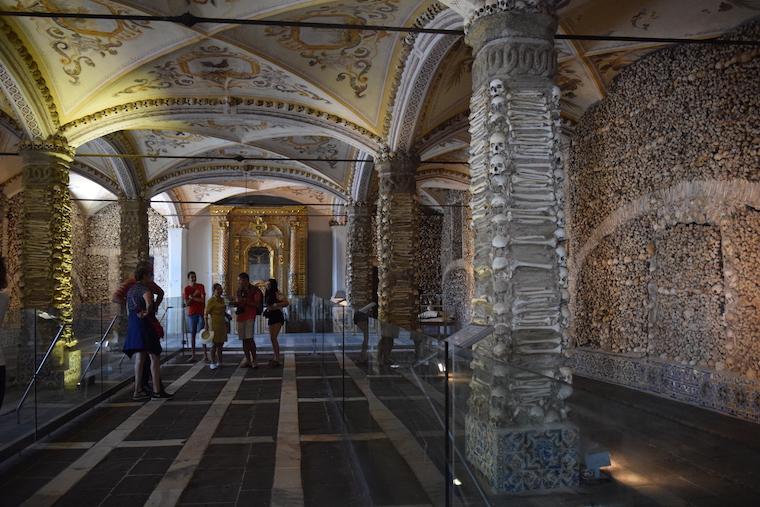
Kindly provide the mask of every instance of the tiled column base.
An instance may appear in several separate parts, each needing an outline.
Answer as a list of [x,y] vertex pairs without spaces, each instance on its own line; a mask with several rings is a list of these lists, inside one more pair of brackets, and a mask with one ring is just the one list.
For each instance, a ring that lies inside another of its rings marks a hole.
[[565,423],[532,428],[498,428],[467,415],[466,420],[466,448],[467,458],[483,475],[494,493],[508,493],[535,492],[560,488],[579,486],[579,460],[578,455],[579,429],[573,425]]

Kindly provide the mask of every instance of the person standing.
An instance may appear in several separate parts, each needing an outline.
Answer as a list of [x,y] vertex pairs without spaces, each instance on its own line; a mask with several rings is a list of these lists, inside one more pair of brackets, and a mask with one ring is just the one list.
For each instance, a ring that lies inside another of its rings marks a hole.
[[254,325],[258,309],[261,304],[263,297],[260,290],[250,283],[250,279],[248,274],[244,272],[238,276],[238,288],[236,296],[236,310],[238,334],[242,342],[243,346],[244,358],[240,365],[242,367],[251,367],[256,368],[256,347],[254,337]]
[[[9,304],[9,295],[5,290],[7,286],[7,274],[5,261],[4,257],[0,257],[0,326],[3,326],[5,317]],[[0,343],[0,408],[4,400],[6,375],[6,365],[2,343]]]
[[[137,282],[133,275],[123,282],[121,286],[114,293],[112,297],[112,302],[120,305],[121,310],[121,318],[127,321],[126,306],[126,301],[128,292]],[[143,383],[143,390],[149,394],[156,390],[149,382],[151,367],[151,360],[149,355],[144,362],[142,379]],[[157,310],[160,306],[164,297],[164,290],[156,283],[151,279],[146,285],[155,296],[155,301],[154,305]],[[162,384],[158,386],[158,391],[165,390]],[[149,264],[152,270],[152,261]]]
[[151,264],[145,261],[138,263],[135,272],[135,277],[136,282],[129,290],[126,297],[128,316],[128,331],[123,350],[126,355],[131,358],[135,355],[135,388],[132,400],[141,401],[151,398],[168,398],[172,396],[160,388],[149,395],[143,388],[143,367],[147,357],[150,357],[150,368],[153,386],[161,386],[159,357],[162,351],[160,340],[153,325],[158,322],[155,318],[156,305],[154,299],[154,295],[149,286],[153,279],[153,268]]
[[268,320],[269,333],[273,351],[273,358],[269,363],[269,367],[281,367],[281,359],[278,338],[279,333],[285,321],[282,309],[288,306],[289,302],[279,291],[276,279],[268,279],[264,301],[266,306],[264,313]]
[[211,361],[210,368],[215,369],[222,366],[222,352],[223,346],[227,339],[226,305],[222,297],[223,293],[223,288],[220,283],[215,283],[212,288],[212,296],[205,305],[206,322],[209,330],[213,332],[213,345],[211,351]]
[[[196,338],[199,331],[205,327],[203,320],[206,297],[205,288],[203,284],[197,283],[197,277],[195,271],[190,271],[187,276],[190,284],[184,288],[183,297],[187,310],[188,319],[191,336],[191,361],[195,361],[196,357]],[[210,362],[206,345],[202,344],[203,352],[205,362]]]

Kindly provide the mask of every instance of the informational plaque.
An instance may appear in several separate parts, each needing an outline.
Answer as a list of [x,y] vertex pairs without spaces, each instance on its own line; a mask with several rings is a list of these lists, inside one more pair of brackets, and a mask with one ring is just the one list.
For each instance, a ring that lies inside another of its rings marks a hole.
[[491,326],[485,326],[470,324],[449,336],[445,341],[459,348],[469,348],[476,343],[493,333],[495,327]]

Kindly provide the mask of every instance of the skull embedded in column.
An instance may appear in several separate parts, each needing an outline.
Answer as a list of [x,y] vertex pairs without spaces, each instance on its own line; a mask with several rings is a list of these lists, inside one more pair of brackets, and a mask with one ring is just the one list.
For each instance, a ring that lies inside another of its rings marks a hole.
[[503,96],[505,91],[504,84],[500,79],[495,79],[490,82],[489,86],[490,92],[491,97]]
[[494,132],[490,137],[489,141],[490,147],[490,153],[492,156],[501,154],[505,151],[506,145],[506,136],[501,132]]
[[505,158],[501,155],[495,155],[490,158],[490,171],[492,176],[500,175],[504,173],[506,169],[506,162]]

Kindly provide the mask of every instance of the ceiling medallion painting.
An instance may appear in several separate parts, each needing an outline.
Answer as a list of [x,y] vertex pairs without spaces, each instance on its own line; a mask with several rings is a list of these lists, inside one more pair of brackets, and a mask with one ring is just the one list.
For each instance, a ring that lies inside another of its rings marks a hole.
[[[51,18],[36,21],[39,30],[43,30],[50,39],[51,46],[59,56],[63,71],[67,74],[72,84],[79,84],[83,65],[96,67],[91,55],[98,54],[104,58],[109,55],[116,55],[124,42],[139,38],[145,29],[152,29],[149,22],[143,21],[99,19]],[[66,2],[58,0],[37,0],[33,2],[19,1],[15,6],[15,10],[29,10],[47,12],[64,12],[72,10]],[[97,14],[114,14],[119,15],[128,14],[128,10],[116,8],[104,0],[86,0],[77,8],[78,12]]]
[[136,79],[133,84],[113,95],[116,96],[135,93],[151,89],[165,89],[175,87],[189,87],[200,84],[214,88],[226,90],[246,88],[272,89],[279,92],[297,95],[330,104],[329,101],[313,93],[304,85],[289,82],[288,74],[248,55],[224,47],[210,45],[200,47],[176,58],[155,65],[148,73],[153,77]]
[[152,130],[144,137],[143,142],[146,148],[147,153],[156,155],[169,153],[169,149],[177,149],[186,147],[192,143],[203,140],[202,136],[179,131],[173,132]]
[[[367,74],[372,66],[372,61],[377,52],[378,43],[384,38],[388,36],[388,32],[373,30],[340,30],[332,31],[293,27],[270,27],[265,30],[266,35],[274,37],[286,48],[300,52],[300,56],[308,60],[309,65],[317,67],[323,71],[334,68],[340,69],[335,81],[347,81],[356,97],[364,97],[369,81]],[[357,24],[361,25],[387,23],[398,9],[399,0],[359,0],[353,4],[335,4],[322,6],[308,11],[295,20],[305,22]]]
[[282,141],[297,151],[301,155],[307,156],[310,158],[327,159],[327,163],[333,168],[338,164],[333,160],[329,160],[337,157],[338,153],[338,145],[329,138],[317,136],[304,136],[299,138],[293,137],[286,137]]

